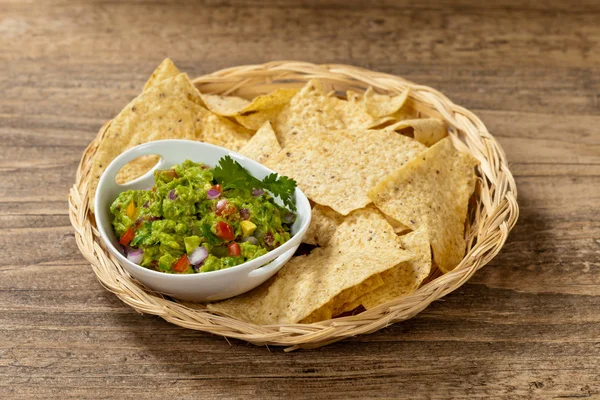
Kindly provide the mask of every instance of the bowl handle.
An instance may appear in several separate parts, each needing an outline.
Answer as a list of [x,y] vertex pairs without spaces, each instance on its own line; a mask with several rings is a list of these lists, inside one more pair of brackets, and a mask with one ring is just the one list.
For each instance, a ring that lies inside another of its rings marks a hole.
[[257,278],[261,276],[270,274],[272,270],[276,269],[279,265],[280,263],[275,259],[269,263],[252,271],[248,274],[248,278]]
[[[161,154],[161,143],[149,142],[126,151],[114,159],[104,173],[104,174],[108,180],[113,182],[119,187],[125,190],[135,187],[137,183],[143,180],[153,173],[158,169],[164,169],[169,163],[168,158]],[[128,163],[144,155],[156,155],[160,156],[160,161],[147,172],[141,176],[131,181],[124,184],[120,184],[115,181],[116,176],[120,169]]]
[[292,257],[296,250],[296,248],[292,248],[279,256],[272,261],[265,265],[257,268],[253,270],[248,274],[248,278],[258,278],[265,275],[272,275],[274,270],[276,270],[280,268],[282,264],[284,264]]

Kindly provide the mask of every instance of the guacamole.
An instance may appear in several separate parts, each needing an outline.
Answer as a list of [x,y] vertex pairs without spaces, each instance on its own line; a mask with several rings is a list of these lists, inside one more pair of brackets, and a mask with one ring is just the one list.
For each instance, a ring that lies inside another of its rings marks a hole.
[[[188,160],[167,170],[158,170],[154,172],[155,185],[149,190],[131,190],[120,193],[110,208],[113,218],[112,225],[124,252],[130,260],[144,267],[168,273],[195,273],[219,270],[237,265],[256,258],[281,245],[290,239],[290,228],[296,217],[294,213],[276,203],[269,192],[260,187],[261,182],[251,176],[236,162],[227,157],[229,164],[223,163],[213,169],[206,165]],[[286,182],[294,182],[282,176]]]

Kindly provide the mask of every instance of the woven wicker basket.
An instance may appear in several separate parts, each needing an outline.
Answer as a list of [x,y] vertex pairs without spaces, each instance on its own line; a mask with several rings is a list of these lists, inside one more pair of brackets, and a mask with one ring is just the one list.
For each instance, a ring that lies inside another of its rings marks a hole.
[[316,323],[260,326],[209,312],[201,305],[182,303],[148,290],[128,275],[113,256],[103,247],[93,217],[89,211],[87,198],[91,161],[107,123],[86,150],[77,171],[76,180],[69,197],[70,218],[76,232],[76,241],[82,253],[90,263],[101,284],[138,312],[157,315],[172,323],[187,328],[244,340],[259,345],[274,345],[287,346],[286,350],[319,347],[352,336],[376,331],[393,323],[411,318],[433,302],[461,286],[480,268],[487,264],[500,250],[518,217],[517,193],[515,184],[502,149],[483,124],[472,112],[454,104],[441,93],[431,88],[417,85],[395,76],[344,65],[319,65],[297,62],[273,62],[263,65],[242,66],[226,69],[198,78],[194,82],[201,91],[235,95],[250,98],[267,93],[277,88],[299,88],[312,78],[320,78],[331,90],[340,91],[348,90],[363,91],[370,86],[383,93],[400,93],[407,87],[411,88],[409,102],[418,114],[443,118],[450,128],[450,132],[460,150],[469,152],[481,162],[478,168],[479,182],[470,210],[467,228],[467,254],[455,270],[444,275],[434,274],[427,283],[413,293],[356,315]]

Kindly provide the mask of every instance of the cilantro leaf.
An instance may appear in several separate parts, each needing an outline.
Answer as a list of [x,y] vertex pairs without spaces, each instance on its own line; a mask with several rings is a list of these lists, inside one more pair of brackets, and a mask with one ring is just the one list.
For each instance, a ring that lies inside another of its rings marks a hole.
[[221,242],[221,239],[212,232],[209,224],[202,224],[200,227],[202,234],[207,240],[209,243],[213,244],[217,244]]
[[279,197],[286,206],[295,212],[296,208],[293,198],[296,186],[296,181],[285,176],[279,176],[274,173],[267,176],[261,181],[249,174],[247,170],[229,156],[225,156],[220,159],[218,164],[213,171],[213,176],[216,181],[223,186],[224,190],[231,189],[236,189],[250,191],[253,189],[264,189]]
[[264,178],[262,182],[263,186],[263,189],[270,191],[274,196],[279,196],[283,203],[289,208],[294,211],[297,209],[293,200],[293,196],[295,191],[296,185],[296,181],[286,176],[279,176],[273,173]]
[[213,171],[213,176],[216,181],[223,186],[224,189],[238,189],[251,191],[254,188],[261,188],[261,182],[256,178],[251,175],[237,162],[229,156],[225,156],[220,159],[218,164]]
[[140,234],[135,236],[133,240],[130,242],[130,246],[132,247],[136,247],[138,246],[152,235],[150,233],[146,233],[144,234]]

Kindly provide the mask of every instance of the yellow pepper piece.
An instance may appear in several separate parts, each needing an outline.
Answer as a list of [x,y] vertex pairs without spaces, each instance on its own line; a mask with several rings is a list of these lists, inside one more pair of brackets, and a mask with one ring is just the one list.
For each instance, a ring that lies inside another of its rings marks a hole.
[[244,238],[249,236],[256,230],[257,226],[253,223],[250,221],[245,220],[240,222],[240,224],[243,234]]
[[127,216],[132,219],[135,218],[137,211],[134,201],[132,200],[128,205],[126,211]]

